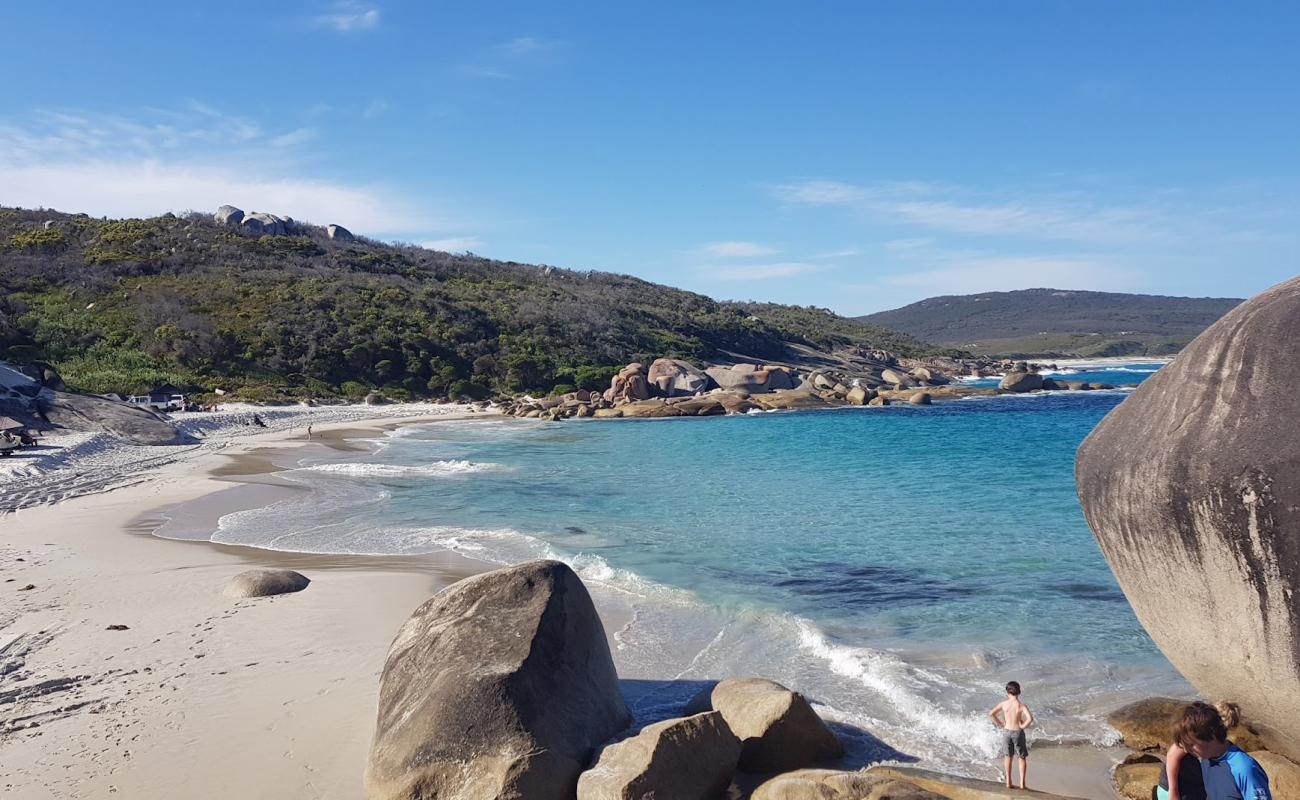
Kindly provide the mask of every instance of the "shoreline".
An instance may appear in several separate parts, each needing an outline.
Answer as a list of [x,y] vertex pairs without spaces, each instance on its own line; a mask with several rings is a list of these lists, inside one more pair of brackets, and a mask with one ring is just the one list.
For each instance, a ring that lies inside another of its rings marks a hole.
[[[90,675],[66,691],[101,713],[60,712],[72,699],[63,691],[23,701],[22,714],[71,744],[45,754],[42,729],[0,730],[0,781],[18,787],[45,786],[55,763],[76,779],[61,796],[155,796],[169,791],[194,796],[194,777],[228,795],[232,789],[227,764],[237,763],[243,792],[287,796],[358,797],[373,722],[379,675],[392,635],[415,607],[449,582],[496,566],[450,553],[425,556],[323,556],[221,544],[194,537],[163,538],[149,527],[188,515],[194,530],[239,507],[262,507],[296,488],[272,474],[301,459],[305,447],[318,447],[321,455],[366,451],[346,444],[347,437],[431,421],[380,419],[319,426],[324,437],[310,441],[286,433],[195,456],[154,481],[108,493],[80,497],[2,518],[14,533],[10,544],[40,558],[45,583],[30,557],[20,580],[39,585],[23,596],[20,616],[55,622],[56,634],[23,656],[28,680]],[[1093,746],[1049,746],[1041,744],[1037,788],[1083,797],[1110,797],[1108,768],[1115,754]],[[288,567],[306,572],[314,584],[302,593],[261,600],[230,601],[219,595],[225,580],[248,566]],[[176,739],[197,744],[241,740],[223,768],[195,761],[203,757]],[[150,717],[168,703],[167,692],[183,692],[187,713],[164,712],[161,733]],[[33,635],[33,627],[0,617],[4,639]],[[622,621],[600,607],[612,648]],[[122,575],[148,576],[143,587],[119,583]],[[70,578],[72,589],[50,591],[47,582]],[[93,608],[115,608],[113,618],[84,613]],[[106,624],[128,624],[129,631],[105,633]]]

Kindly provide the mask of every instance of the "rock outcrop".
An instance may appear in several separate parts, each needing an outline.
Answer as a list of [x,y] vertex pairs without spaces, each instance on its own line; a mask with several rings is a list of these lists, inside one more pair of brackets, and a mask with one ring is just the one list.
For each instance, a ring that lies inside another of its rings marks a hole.
[[1043,377],[1037,373],[1025,372],[1013,372],[1006,375],[1000,383],[999,388],[1005,391],[1016,393],[1021,393],[1039,390],[1043,388]]
[[176,427],[162,415],[151,410],[96,396],[56,392],[50,397],[42,396],[39,402],[40,409],[50,423],[70,430],[107,432],[129,443],[143,445],[171,445],[184,443],[186,439]]
[[1170,741],[1170,733],[1175,714],[1179,714],[1189,701],[1170,698],[1158,697],[1136,701],[1107,714],[1107,722],[1120,733],[1124,745],[1135,750],[1161,751],[1168,748]]
[[[1131,754],[1116,766],[1112,775],[1112,782],[1117,796],[1123,800],[1151,800],[1153,787],[1157,785],[1165,765],[1161,758],[1148,754]],[[1184,759],[1185,769],[1200,772],[1199,762],[1192,758]],[[1181,767],[1180,776],[1184,773]]]
[[467,578],[447,588],[416,610],[393,641],[381,678],[378,717],[366,775],[366,795],[369,800],[422,800],[433,798],[572,800],[579,777],[597,748],[628,726],[631,719],[620,693],[603,626],[581,581],[568,566],[556,561],[536,561]]
[[881,378],[884,383],[891,384],[897,389],[912,388],[917,385],[917,381],[909,375],[900,371],[890,368],[882,370]]
[[1002,784],[970,778],[953,776],[918,768],[893,766],[878,766],[867,769],[868,775],[890,778],[917,786],[949,800],[998,800],[1033,797],[1043,800],[1081,800],[1077,798],[1035,791],[1029,792],[1019,789],[1007,789]]
[[785,367],[773,367],[744,363],[740,363],[727,367],[710,367],[705,370],[706,375],[718,386],[725,390],[735,390],[753,393],[761,393],[778,390],[792,389],[796,387],[797,382],[789,369]]
[[295,232],[296,227],[292,218],[278,216],[274,214],[259,212],[250,212],[243,217],[240,227],[245,232],[256,235],[287,235]]
[[778,775],[760,784],[751,795],[752,800],[944,800],[943,796],[894,778],[866,773],[818,769],[804,769]]
[[707,374],[689,363],[678,359],[661,358],[656,360],[650,365],[647,375],[647,383],[656,390],[657,395],[663,397],[681,397],[699,394],[707,390],[711,382]]
[[229,598],[251,598],[271,596],[302,591],[309,585],[310,580],[300,573],[286,569],[252,569],[236,575],[225,588],[224,593]]
[[706,712],[685,718],[668,720],[647,727],[634,736],[603,747],[593,767],[580,775],[577,790],[577,800],[642,800],[646,798],[671,798],[675,800],[711,800],[721,796],[730,784],[740,753],[741,744],[717,712]]
[[1267,774],[1269,779],[1270,789],[1275,800],[1284,800],[1284,798],[1300,798],[1300,765],[1276,753],[1270,752],[1250,752]]
[[244,218],[244,212],[240,209],[230,205],[222,205],[217,210],[213,216],[215,221],[219,224],[231,227],[238,227]]
[[933,402],[933,397],[931,393],[927,392],[918,392],[911,395],[908,399],[909,404],[914,405],[931,405]]
[[355,237],[350,231],[341,225],[333,224],[326,225],[326,231],[328,239],[343,241],[352,241]]
[[1194,340],[1174,361],[1142,383],[1104,419],[1079,448],[1076,463],[1077,489],[1084,513],[1109,564],[1142,624],[1173,665],[1206,697],[1233,699],[1274,749],[1300,760],[1300,458],[1300,395],[1295,390],[1295,377],[1300,371],[1300,349],[1293,345],[1300,326],[1300,279],[1292,279],[1236,307]]
[[843,755],[842,745],[802,695],[772,681],[758,678],[724,680],[695,698],[687,707],[688,713],[705,707],[720,712],[731,730],[741,741],[740,770],[758,773],[791,770],[838,758]]

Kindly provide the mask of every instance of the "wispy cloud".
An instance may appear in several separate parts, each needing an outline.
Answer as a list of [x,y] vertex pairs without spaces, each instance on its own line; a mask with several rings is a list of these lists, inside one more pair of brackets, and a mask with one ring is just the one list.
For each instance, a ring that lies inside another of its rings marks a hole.
[[534,68],[554,60],[567,46],[566,42],[556,39],[546,39],[534,36],[520,36],[489,47],[476,61],[459,65],[457,69],[463,75],[473,78],[496,79],[512,79],[523,69]]
[[303,147],[316,137],[314,129],[269,130],[255,122],[194,102],[177,109],[145,111],[134,117],[65,110],[35,112],[22,120],[0,119],[0,203],[29,207],[44,207],[112,216],[148,216],[168,211],[209,210],[227,202],[248,210],[271,211],[318,223],[336,222],[369,235],[435,234],[449,228],[424,206],[384,186],[350,184],[317,178],[305,172]]
[[342,33],[352,33],[375,29],[380,25],[381,11],[377,6],[368,5],[352,0],[344,0],[331,5],[329,11],[312,17],[311,22],[314,27],[329,29]]
[[792,261],[721,268],[705,268],[713,278],[730,281],[763,280],[790,278],[817,272],[827,269],[824,265],[812,264],[805,262]]
[[[827,180],[812,180],[772,186],[772,194],[784,203],[818,207],[838,207],[852,210],[884,223],[913,226],[931,231],[972,236],[1005,236],[1111,245],[1167,242],[1174,238],[1174,222],[1155,205],[1113,205],[1092,201],[1082,195],[1060,192],[1005,191],[1001,193],[983,193],[949,185],[920,182],[897,182],[857,185]],[[1004,199],[998,194],[1012,194],[1016,199]]]
[[703,245],[698,249],[705,255],[720,258],[749,258],[769,256],[778,253],[777,249],[757,243],[742,241],[721,241]]

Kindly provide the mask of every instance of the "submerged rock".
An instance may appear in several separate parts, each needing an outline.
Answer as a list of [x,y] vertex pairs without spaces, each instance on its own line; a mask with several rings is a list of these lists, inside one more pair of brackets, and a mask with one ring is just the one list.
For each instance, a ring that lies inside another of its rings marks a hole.
[[1300,279],[1292,279],[1236,307],[1189,344],[1174,361],[1142,383],[1104,419],[1079,448],[1076,463],[1077,490],[1085,515],[1109,564],[1142,624],[1173,665],[1206,697],[1236,701],[1274,749],[1300,759],[1300,525],[1300,398],[1294,380],[1300,369],[1300,349],[1293,345],[1300,326]]
[[577,789],[577,800],[639,800],[658,797],[680,800],[711,800],[721,796],[730,783],[740,752],[741,744],[717,711],[651,724],[633,737],[605,746],[591,769],[581,774]]
[[567,565],[554,561],[535,561],[463,579],[419,607],[400,630],[388,654],[381,680],[377,723],[366,775],[366,796],[371,800],[425,800],[433,798],[572,800],[579,777],[597,748],[628,726],[631,719],[621,695],[603,627],[584,584]]

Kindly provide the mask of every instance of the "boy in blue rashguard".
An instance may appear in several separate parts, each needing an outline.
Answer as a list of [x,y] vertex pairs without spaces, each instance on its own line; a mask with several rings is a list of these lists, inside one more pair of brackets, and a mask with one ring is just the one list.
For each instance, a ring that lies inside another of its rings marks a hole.
[[1254,759],[1227,740],[1227,727],[1219,712],[1212,706],[1202,702],[1195,702],[1185,707],[1173,730],[1175,742],[1200,760],[1202,774],[1207,800],[1273,800],[1266,773]]

